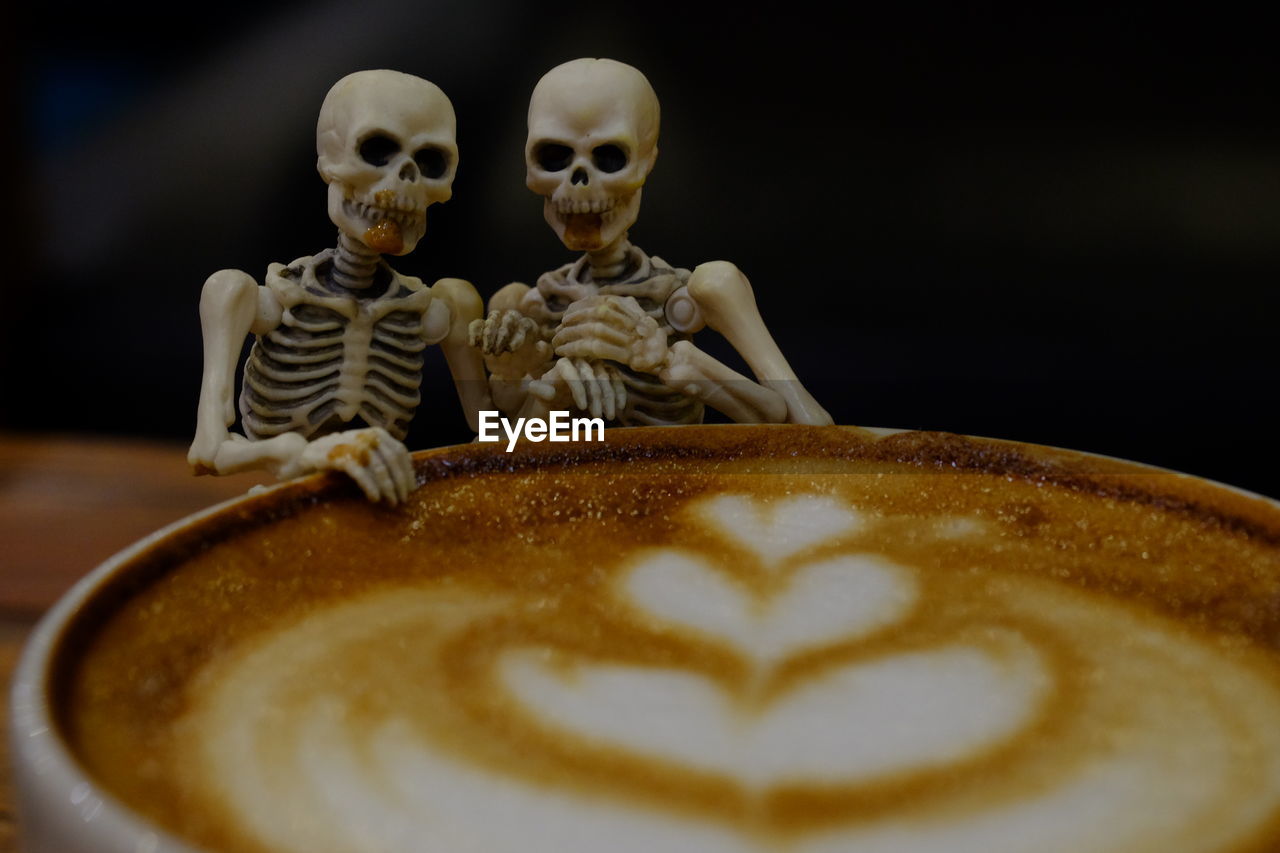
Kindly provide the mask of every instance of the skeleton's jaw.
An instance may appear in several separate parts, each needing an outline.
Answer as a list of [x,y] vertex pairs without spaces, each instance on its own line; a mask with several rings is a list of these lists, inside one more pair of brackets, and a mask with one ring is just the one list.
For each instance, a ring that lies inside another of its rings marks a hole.
[[405,255],[412,251],[425,234],[426,224],[426,204],[420,204],[388,190],[380,191],[367,198],[360,198],[346,194],[337,186],[331,183],[329,195],[329,215],[332,222],[349,237],[358,241],[378,254]]
[[638,216],[641,194],[640,189],[623,197],[566,198],[557,193],[544,199],[544,218],[564,245],[572,251],[591,252],[600,251],[624,238]]

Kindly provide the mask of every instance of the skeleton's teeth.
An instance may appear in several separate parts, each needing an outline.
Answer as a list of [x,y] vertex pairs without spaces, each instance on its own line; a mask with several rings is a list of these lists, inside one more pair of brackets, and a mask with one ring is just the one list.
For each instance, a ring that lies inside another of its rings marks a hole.
[[345,200],[344,205],[348,215],[375,224],[385,219],[389,219],[403,226],[413,225],[421,217],[422,211],[415,204],[406,209],[383,207],[353,200]]
[[609,214],[616,206],[616,200],[611,198],[606,199],[584,200],[565,200],[553,201],[554,209],[562,215],[579,214]]

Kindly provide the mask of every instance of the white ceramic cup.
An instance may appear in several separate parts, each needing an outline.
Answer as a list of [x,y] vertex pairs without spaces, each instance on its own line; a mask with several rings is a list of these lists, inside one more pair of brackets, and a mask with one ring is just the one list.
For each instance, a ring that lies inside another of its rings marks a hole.
[[255,503],[273,500],[304,486],[300,483],[286,483],[263,492],[227,501],[178,521],[150,535],[107,560],[75,584],[41,619],[26,643],[11,684],[9,734],[21,849],[29,853],[197,853],[196,849],[164,831],[126,807],[80,766],[62,735],[57,721],[55,692],[64,644],[86,609],[102,594],[105,587],[128,572],[140,559],[164,543],[199,528],[224,515],[250,511]]

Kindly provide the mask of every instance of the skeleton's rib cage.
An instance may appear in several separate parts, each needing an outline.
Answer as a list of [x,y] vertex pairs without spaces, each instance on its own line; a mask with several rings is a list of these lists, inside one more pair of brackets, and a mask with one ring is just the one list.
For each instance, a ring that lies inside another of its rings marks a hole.
[[256,339],[249,356],[239,405],[245,434],[253,440],[295,431],[307,438],[344,427],[357,418],[402,440],[419,402],[424,348],[431,342],[426,335],[426,318],[432,295],[419,279],[399,275],[383,264],[383,275],[391,277],[385,288],[374,286],[371,295],[324,285],[324,270],[332,259],[332,250],[285,265],[271,264],[265,282],[284,310],[280,326]]

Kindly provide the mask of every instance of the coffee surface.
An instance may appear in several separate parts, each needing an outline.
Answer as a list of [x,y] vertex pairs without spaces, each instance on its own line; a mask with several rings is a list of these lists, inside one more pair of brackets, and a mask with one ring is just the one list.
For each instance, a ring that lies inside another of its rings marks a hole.
[[66,727],[78,757],[123,801],[197,844],[228,850],[621,851],[983,851],[1263,851],[1280,845],[1280,509],[1202,481],[1083,455],[935,434],[792,427],[612,431],[603,446],[525,445],[512,455],[476,446],[418,456],[421,486],[404,508],[373,507],[336,480],[267,495],[145,555],[70,647]]

